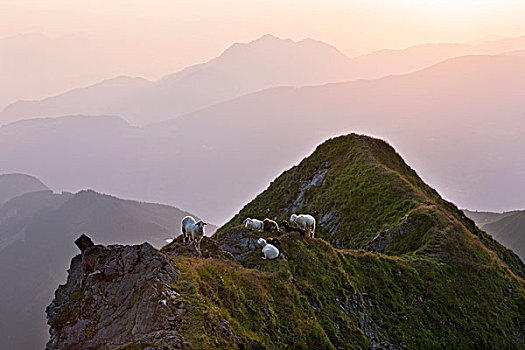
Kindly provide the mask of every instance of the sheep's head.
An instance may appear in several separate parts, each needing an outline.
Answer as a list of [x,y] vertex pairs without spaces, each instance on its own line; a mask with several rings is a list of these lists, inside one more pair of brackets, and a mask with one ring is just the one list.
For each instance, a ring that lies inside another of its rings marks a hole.
[[201,220],[202,221],[197,222],[195,225],[197,229],[197,231],[200,235],[204,235],[204,226],[208,224],[206,223]]
[[264,246],[267,244],[267,243],[265,239],[263,238],[259,238],[257,242],[259,244],[257,245]]
[[296,222],[294,221],[296,220],[298,216],[296,214],[292,214],[290,218],[291,223],[292,222]]

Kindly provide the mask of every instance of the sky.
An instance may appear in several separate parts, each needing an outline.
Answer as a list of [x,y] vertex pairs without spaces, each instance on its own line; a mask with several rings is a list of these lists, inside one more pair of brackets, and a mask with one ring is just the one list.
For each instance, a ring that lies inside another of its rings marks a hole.
[[416,44],[435,42],[468,42],[505,36],[517,36],[525,34],[525,1],[521,0],[277,0],[146,0],[0,0],[0,38],[32,33],[43,34],[52,39],[73,35],[88,41],[97,54],[103,55],[116,66],[111,72],[155,79],[193,64],[205,61],[218,55],[233,42],[248,42],[268,33],[281,37],[298,40],[309,37],[330,43],[349,56],[384,48],[401,48]]

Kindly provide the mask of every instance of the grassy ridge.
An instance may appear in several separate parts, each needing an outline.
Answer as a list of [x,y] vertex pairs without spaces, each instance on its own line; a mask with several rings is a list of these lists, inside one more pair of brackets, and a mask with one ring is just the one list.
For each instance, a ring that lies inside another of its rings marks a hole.
[[[491,250],[519,276],[525,276],[525,266],[514,253],[495,241],[482,231],[453,204],[442,199],[437,192],[423,182],[414,170],[409,167],[390,145],[383,141],[365,136],[349,135],[331,139],[317,147],[313,154],[281,175],[262,193],[245,207],[218,231],[215,236],[218,240],[233,227],[237,226],[247,217],[286,219],[294,212],[309,212],[317,218],[317,236],[331,242],[335,247],[351,249],[367,248],[371,241],[382,231],[398,231],[403,224],[403,234],[392,234],[392,243],[383,251],[388,254],[426,254],[429,249],[435,254],[450,255],[446,247],[442,247],[443,239],[437,236],[447,228],[461,232],[468,231],[476,235],[481,243]],[[311,185],[316,176],[323,179]],[[467,258],[478,259],[476,255]]]
[[452,348],[456,349],[487,348],[513,348],[517,346],[517,333],[523,325],[524,295],[523,282],[508,275],[504,268],[467,262],[450,264],[423,257],[398,257],[367,252],[336,249],[322,239],[308,239],[293,233],[281,237],[281,250],[285,252],[287,260],[261,261],[259,251],[254,252],[240,263],[226,260],[189,258],[179,255],[173,257],[174,264],[183,274],[175,287],[187,298],[186,302],[191,305],[185,319],[182,331],[190,348],[249,348],[348,349],[384,346],[415,348]]

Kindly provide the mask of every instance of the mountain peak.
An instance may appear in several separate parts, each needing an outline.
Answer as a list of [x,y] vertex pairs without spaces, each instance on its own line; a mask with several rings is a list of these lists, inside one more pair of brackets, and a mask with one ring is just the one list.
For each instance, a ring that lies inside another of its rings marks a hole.
[[[60,286],[47,312],[51,336],[48,349],[76,346],[88,349],[141,348],[148,346],[155,349],[202,348],[386,348],[390,349],[447,347],[468,348],[516,348],[521,344],[523,284],[497,256],[513,255],[480,231],[453,206],[428,187],[385,141],[355,134],[331,139],[320,145],[313,154],[277,178],[270,186],[211,238],[204,238],[202,248],[204,257],[197,257],[194,248],[178,239],[158,251],[149,246],[94,246],[73,259],[66,285]],[[241,222],[246,217],[283,219],[293,212],[311,213],[318,219],[316,238],[303,237],[297,231],[279,235],[280,258],[262,261],[257,239],[270,233],[248,231]],[[346,249],[358,246],[364,250]]]
[[[246,54],[252,50],[257,50],[257,53],[264,54],[266,50],[270,50],[269,54],[274,54],[285,55],[287,51],[294,51],[301,50],[312,55],[331,55],[336,54],[349,59],[333,46],[319,40],[308,38],[302,39],[298,41],[288,38],[284,39],[271,34],[265,34],[260,37],[247,43],[237,43],[233,44],[222,53],[219,57],[242,54]],[[279,50],[277,51],[270,51],[272,50]]]
[[35,177],[29,175],[17,173],[12,173],[10,174],[0,174],[0,205],[5,202],[11,199],[30,192],[43,191],[50,189],[38,179]]
[[[219,229],[216,234],[219,239],[232,228],[240,224],[247,217],[267,217],[278,221],[286,220],[294,213],[310,213],[318,219],[316,236],[323,238],[336,247],[344,249],[364,249],[398,255],[411,253],[442,257],[449,256],[448,247],[434,233],[437,226],[448,225],[451,230],[466,230],[462,225],[479,237],[477,244],[486,244],[519,275],[525,275],[525,268],[515,254],[500,245],[494,245],[485,233],[477,229],[457,207],[441,198],[437,192],[421,180],[418,175],[386,141],[362,135],[350,134],[329,139],[317,147],[311,155],[276,179],[267,189],[245,207],[229,222]],[[464,245],[464,254],[470,251],[476,260],[476,249],[460,239],[457,245]]]

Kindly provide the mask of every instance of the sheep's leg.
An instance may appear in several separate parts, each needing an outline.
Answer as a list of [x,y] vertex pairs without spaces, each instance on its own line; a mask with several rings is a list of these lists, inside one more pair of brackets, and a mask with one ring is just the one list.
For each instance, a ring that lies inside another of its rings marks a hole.
[[201,239],[198,239],[196,245],[196,249],[199,255],[203,255],[201,253],[200,247]]

